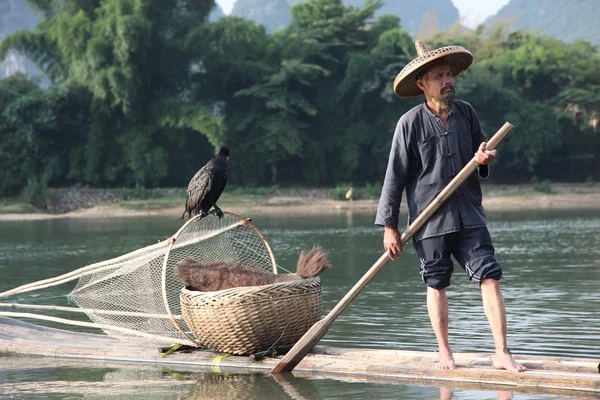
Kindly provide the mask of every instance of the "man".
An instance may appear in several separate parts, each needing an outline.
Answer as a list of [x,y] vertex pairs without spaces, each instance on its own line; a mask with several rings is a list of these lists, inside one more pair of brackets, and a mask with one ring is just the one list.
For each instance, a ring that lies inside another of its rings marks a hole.
[[[399,73],[394,82],[394,92],[401,97],[412,97],[423,94],[426,102],[415,107],[400,118],[395,131],[375,223],[384,227],[384,247],[393,260],[403,251],[398,228],[398,218],[402,192],[406,190],[410,224],[474,156],[479,164],[479,175],[484,178],[488,176],[488,166],[494,159],[497,152],[486,150],[486,141],[477,116],[470,104],[454,99],[454,79],[467,69],[473,61],[473,55],[461,46],[448,46],[429,52],[420,40],[415,43],[418,56]],[[470,280],[480,283],[484,309],[493,333],[496,355],[493,367],[519,372],[527,369],[514,360],[507,346],[505,306],[499,284],[502,274],[501,266],[494,257],[494,248],[487,228],[485,212],[482,205],[482,196],[478,175],[473,173],[420,229],[413,237],[413,243],[421,262],[421,277],[427,285],[427,308],[438,343],[440,360],[436,367],[443,369],[455,369],[455,363],[448,339],[448,305],[446,292],[453,269],[452,255],[465,270]]]

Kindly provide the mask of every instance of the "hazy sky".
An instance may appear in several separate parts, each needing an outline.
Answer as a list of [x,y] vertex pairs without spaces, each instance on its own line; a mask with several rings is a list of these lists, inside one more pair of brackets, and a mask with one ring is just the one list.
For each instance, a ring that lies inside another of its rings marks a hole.
[[[503,6],[508,3],[509,0],[452,0],[459,11],[465,25],[469,27],[474,27],[490,15],[494,14]],[[216,0],[226,14],[230,13],[236,0]],[[387,1],[400,1],[398,0],[384,0]]]
[[486,18],[489,16],[494,14],[501,8],[509,2],[509,0],[452,0],[455,6],[459,11],[461,18],[463,18],[463,24],[468,27],[474,28]]

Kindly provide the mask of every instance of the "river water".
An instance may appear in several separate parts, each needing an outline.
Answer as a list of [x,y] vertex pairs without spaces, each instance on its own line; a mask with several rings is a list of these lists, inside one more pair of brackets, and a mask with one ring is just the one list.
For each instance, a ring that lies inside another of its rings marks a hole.
[[[501,282],[508,314],[509,345],[514,353],[600,359],[600,211],[554,212],[489,213],[489,226],[504,274]],[[325,379],[307,376],[291,378],[283,386],[267,374],[219,374],[214,372],[180,373],[152,367],[71,363],[38,359],[18,359],[0,356],[0,398],[103,399],[207,399],[211,398],[278,399],[298,398],[315,399],[485,399],[489,398],[550,399],[563,397],[545,393],[505,392],[470,386],[426,386],[409,382],[376,382]],[[34,281],[56,276],[95,262],[106,260],[165,239],[182,226],[176,217],[128,217],[104,219],[62,219],[43,221],[4,221],[0,223],[0,292]],[[334,323],[320,343],[327,346],[432,351],[437,349],[425,306],[425,285],[420,281],[418,260],[410,244],[399,259],[389,263]],[[374,215],[367,213],[340,212],[332,215],[249,215],[268,240],[280,267],[294,272],[299,251],[319,244],[328,254],[334,268],[323,273],[323,311],[327,314],[382,254],[382,228],[373,225]],[[477,285],[469,282],[457,265],[448,294],[450,305],[450,339],[454,352],[491,352],[493,348],[491,333],[484,314]],[[5,300],[60,305],[67,305],[66,295],[71,288],[57,287]]]

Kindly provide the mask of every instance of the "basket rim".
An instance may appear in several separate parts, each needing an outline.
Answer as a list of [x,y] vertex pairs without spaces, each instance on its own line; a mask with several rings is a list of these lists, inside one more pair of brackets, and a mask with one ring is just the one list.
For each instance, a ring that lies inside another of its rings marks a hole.
[[310,278],[302,278],[295,274],[290,274],[297,277],[297,279],[264,285],[252,286],[242,286],[214,291],[207,292],[190,290],[185,287],[182,287],[181,292],[193,297],[204,296],[224,295],[231,294],[237,294],[237,292],[254,292],[262,290],[269,287],[288,286],[293,286],[303,282],[307,282],[310,284],[314,282],[320,281],[320,277],[318,275]]
[[[199,307],[203,309],[222,310],[246,309],[251,305],[254,306],[266,303],[270,304],[273,303],[273,299],[269,298],[259,299],[252,299],[251,301],[241,302],[240,303],[239,298],[226,298],[220,299],[208,306],[206,303],[195,304],[190,307],[195,308]],[[297,299],[305,298],[308,296],[319,296],[319,291],[315,291],[304,294],[293,294],[278,298],[278,300],[284,299],[290,301]],[[195,302],[199,297],[191,297],[188,301]],[[200,300],[204,300],[201,297]]]

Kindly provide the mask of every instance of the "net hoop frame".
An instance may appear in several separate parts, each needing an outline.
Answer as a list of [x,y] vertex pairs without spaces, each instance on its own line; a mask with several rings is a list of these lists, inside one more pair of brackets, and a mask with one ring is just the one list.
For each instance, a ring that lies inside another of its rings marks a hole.
[[[168,298],[167,287],[167,272],[169,256],[171,250],[176,244],[177,238],[186,228],[190,224],[197,220],[206,216],[199,214],[191,218],[183,225],[179,229],[169,240],[167,249],[165,252],[163,260],[161,281],[163,301],[167,313],[176,329],[185,337],[199,347],[203,346],[197,340],[189,335],[185,330],[178,319],[172,313]],[[265,237],[255,225],[251,222],[251,218],[246,218],[234,213],[225,211],[223,213],[240,221],[228,227],[221,231],[214,234],[214,236],[235,228],[239,226],[246,226],[252,229],[262,241],[269,254],[272,264],[274,274],[278,274],[278,270],[273,251]]]

